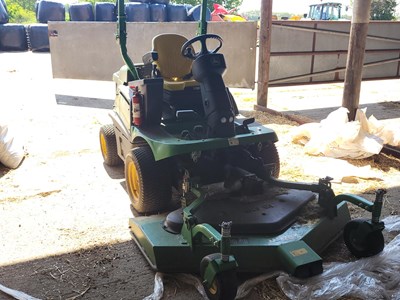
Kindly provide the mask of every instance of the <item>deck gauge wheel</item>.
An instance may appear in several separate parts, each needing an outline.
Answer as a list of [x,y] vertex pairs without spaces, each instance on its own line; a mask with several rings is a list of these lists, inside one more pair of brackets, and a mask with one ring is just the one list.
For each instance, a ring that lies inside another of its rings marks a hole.
[[204,278],[205,272],[210,263],[219,258],[221,254],[219,253],[216,253],[205,256],[201,261],[200,266],[200,273],[203,283],[204,288],[207,295],[210,300],[231,300],[235,299],[237,291],[238,285],[237,278],[235,270],[230,270],[221,272],[215,275],[213,282],[209,285],[205,282]]
[[355,256],[359,258],[364,257],[369,257],[377,254],[381,252],[384,248],[384,238],[381,229],[376,229],[371,222],[367,219],[356,219],[348,222],[345,227],[343,233],[344,241],[350,252]]

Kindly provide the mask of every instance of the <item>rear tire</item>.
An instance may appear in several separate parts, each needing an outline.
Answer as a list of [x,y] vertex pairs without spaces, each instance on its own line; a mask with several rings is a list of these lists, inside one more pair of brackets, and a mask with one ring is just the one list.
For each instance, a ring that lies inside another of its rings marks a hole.
[[125,160],[125,175],[127,190],[133,207],[138,213],[143,214],[157,213],[165,210],[170,204],[172,191],[171,182],[171,178],[166,160],[155,161],[150,147],[136,147],[127,156]]
[[105,164],[109,166],[115,166],[119,165],[123,162],[122,161],[119,156],[118,153],[116,138],[116,137],[113,124],[106,124],[108,125],[104,125],[100,128],[99,135],[100,145],[101,151],[104,161]]

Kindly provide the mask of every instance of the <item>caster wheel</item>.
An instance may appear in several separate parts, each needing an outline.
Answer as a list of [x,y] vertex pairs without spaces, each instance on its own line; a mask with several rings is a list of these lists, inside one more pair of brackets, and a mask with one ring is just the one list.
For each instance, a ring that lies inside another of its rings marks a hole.
[[[203,284],[205,290],[207,295],[210,300],[231,300],[235,299],[237,291],[238,285],[236,273],[233,269],[229,271],[225,271],[217,274],[214,279],[211,285]],[[220,253],[215,253],[205,256],[202,260],[200,266],[200,274],[203,280],[204,278],[205,271],[210,262],[220,257]]]
[[374,229],[371,223],[366,219],[357,219],[349,222],[346,225],[343,233],[344,241],[350,252],[355,256],[359,258],[365,257],[369,257],[377,254],[381,252],[384,248],[384,238],[381,230]]

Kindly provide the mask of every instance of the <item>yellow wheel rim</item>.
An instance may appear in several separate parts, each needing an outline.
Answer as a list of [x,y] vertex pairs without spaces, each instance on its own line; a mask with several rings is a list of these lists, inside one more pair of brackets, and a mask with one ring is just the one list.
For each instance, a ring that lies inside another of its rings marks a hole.
[[135,199],[136,201],[139,197],[140,193],[140,188],[139,177],[136,166],[135,165],[133,161],[129,161],[128,163],[127,170],[127,178],[128,188],[130,193]]
[[100,143],[102,155],[103,155],[104,159],[107,159],[108,154],[107,149],[106,140],[104,136],[104,134],[100,134]]

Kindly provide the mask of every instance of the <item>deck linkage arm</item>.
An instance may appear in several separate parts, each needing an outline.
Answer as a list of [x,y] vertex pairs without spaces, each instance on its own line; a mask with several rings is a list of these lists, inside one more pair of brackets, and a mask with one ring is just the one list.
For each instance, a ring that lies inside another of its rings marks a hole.
[[364,198],[357,195],[345,193],[347,194],[334,195],[335,194],[331,187],[331,177],[320,178],[318,183],[299,183],[276,179],[270,176],[267,181],[272,184],[284,188],[289,188],[301,190],[306,190],[320,194],[319,195],[318,200],[318,204],[322,207],[329,218],[333,218],[337,216],[337,205],[343,201],[351,203],[367,211],[372,213],[371,223],[376,224],[380,223],[380,219],[383,202],[383,197],[386,193],[386,189],[378,189],[376,192],[376,198],[374,202],[371,202]]

